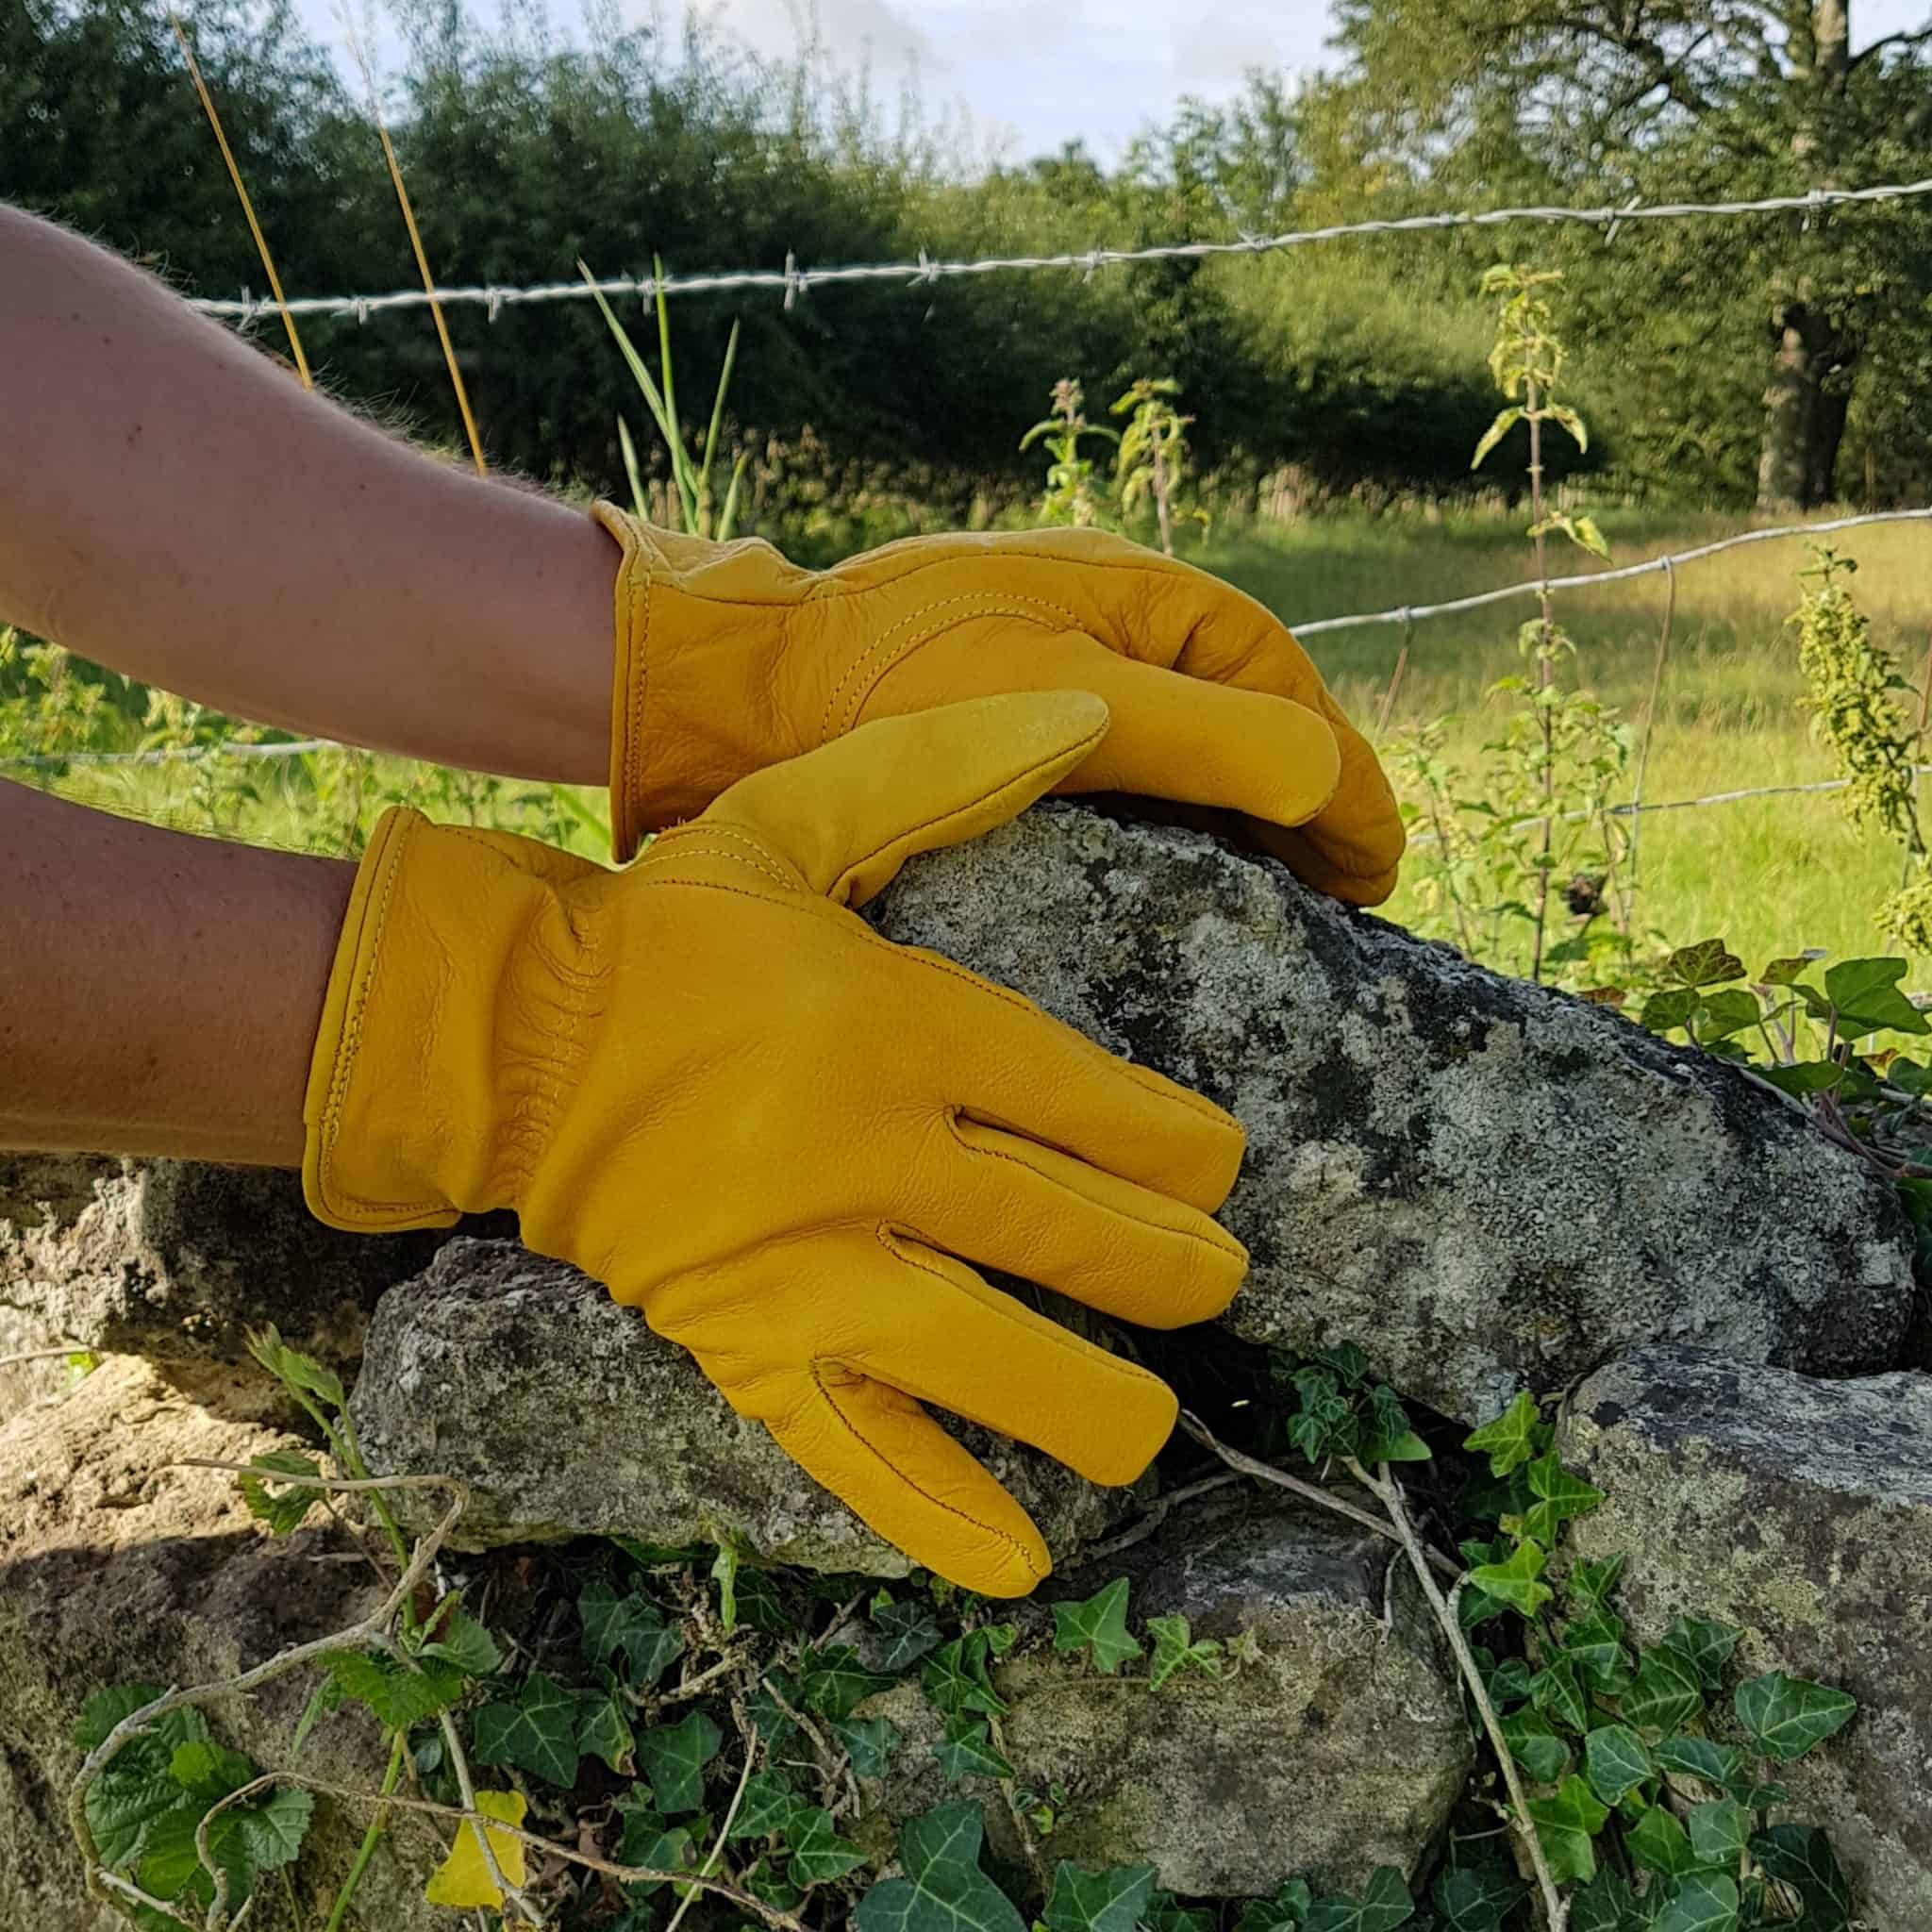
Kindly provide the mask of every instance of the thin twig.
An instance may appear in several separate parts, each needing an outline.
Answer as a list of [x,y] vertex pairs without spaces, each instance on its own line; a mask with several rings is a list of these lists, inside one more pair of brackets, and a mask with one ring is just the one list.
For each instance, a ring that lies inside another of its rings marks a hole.
[[[1315,1505],[1345,1517],[1384,1539],[1400,1543],[1403,1540],[1388,1522],[1319,1487],[1301,1480],[1278,1469],[1222,1443],[1191,1411],[1181,1411],[1180,1424],[1188,1434],[1228,1464],[1243,1474],[1282,1488]],[[1463,1574],[1462,1566],[1431,1548],[1426,1557],[1433,1568],[1453,1579]]]
[[1140,1543],[1158,1530],[1174,1507],[1240,1480],[1238,1473],[1230,1472],[1196,1481],[1158,1497],[1143,1517],[1123,1533],[1084,1552],[1081,1561],[1090,1563],[1106,1559]]
[[40,1348],[8,1355],[0,1357],[0,1369],[43,1360],[68,1357],[77,1354],[91,1355],[95,1352],[80,1342],[69,1345]]
[[[736,1788],[724,1816],[717,1829],[709,1851],[696,1876],[708,1879],[715,1869],[740,1808],[756,1762],[755,1733],[744,1738],[745,1746],[743,1762]],[[695,1889],[686,1890],[666,1928],[666,1932],[676,1932],[698,1894]],[[741,1737],[747,1728],[741,1724]]]
[[1374,735],[1377,744],[1385,738],[1408,659],[1413,632],[1413,620],[1406,624],[1394,668],[1379,709]]

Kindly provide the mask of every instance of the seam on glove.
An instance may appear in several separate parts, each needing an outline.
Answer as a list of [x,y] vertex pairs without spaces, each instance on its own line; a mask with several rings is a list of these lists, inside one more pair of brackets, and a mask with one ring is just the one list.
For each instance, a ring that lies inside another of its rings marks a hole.
[[630,859],[639,842],[635,819],[642,792],[641,762],[649,671],[649,636],[654,578],[644,544],[634,535],[625,545],[618,583],[619,592],[626,594],[628,607],[619,635],[613,673],[614,684],[612,713],[618,735],[613,750],[611,777],[613,853],[620,862]]
[[[1240,1122],[1213,1103],[1134,1062],[1111,1054],[1072,1027],[1065,1029],[1082,1051],[1115,1072],[1124,1074],[1151,1097],[1182,1108],[1222,1128],[1241,1132]],[[1034,1002],[934,955],[885,940],[858,920],[862,939],[914,965],[944,974],[1038,1019],[1051,1019]],[[782,900],[754,890],[705,877],[674,875],[646,880],[645,885],[723,891],[809,916],[841,910],[817,895],[802,896],[793,889]]]
[[[685,857],[713,857],[754,869],[791,893],[803,890],[805,883],[801,877],[788,876],[760,843],[751,838],[708,824],[700,833],[694,826],[689,837],[679,840],[674,849],[660,853],[656,843],[650,857],[639,861],[635,869],[641,875],[656,866]],[[697,842],[698,839],[710,837],[730,840],[747,848],[751,856]]]
[[[902,1470],[860,1430],[836,1400],[822,1373],[822,1363],[836,1359],[828,1357],[813,1357],[808,1364],[808,1374],[823,1401],[847,1432],[900,1483],[932,1506],[995,1541],[1017,1557],[1037,1583],[1051,1573],[1036,1564],[1025,1546],[1004,1530],[931,1493]],[[876,1379],[853,1370],[868,1382]]]
[[1191,1230],[1180,1228],[1094,1199],[1068,1182],[1043,1171],[1021,1156],[998,1148],[975,1146],[958,1132],[958,1108],[948,1108],[945,1115],[948,1130],[958,1145],[970,1157],[990,1158],[1018,1165],[1034,1177],[1073,1196],[1084,1206],[1180,1241],[1190,1241],[1244,1264],[1248,1257],[1243,1249],[1216,1225],[1218,1239]]
[[[934,612],[963,605],[983,607],[952,619],[930,634],[903,644],[874,675],[874,683],[918,648],[947,628],[974,616],[1006,616],[1052,627],[1029,610],[1007,608],[997,596],[978,591],[938,600],[912,610],[878,636],[865,653],[847,667],[830,693],[822,724],[820,744],[828,743],[834,735],[833,718],[847,685],[859,677],[896,636]],[[1026,604],[1064,619],[1066,628],[1083,629],[1074,612],[1046,600],[1018,596],[1010,600],[1014,605]],[[852,728],[852,721],[864,703],[865,691],[856,694],[848,715],[839,728],[840,734]]]
[[448,1204],[425,1197],[409,1203],[371,1201],[338,1186],[334,1176],[335,1155],[348,1089],[362,1041],[363,1021],[374,982],[393,890],[401,872],[404,848],[420,822],[415,816],[398,817],[380,861],[386,870],[373,922],[367,925],[367,950],[337,1045],[328,1095],[320,1127],[321,1150],[316,1173],[325,1204],[333,1214],[348,1209],[389,1216],[399,1213],[414,1216],[446,1211]]

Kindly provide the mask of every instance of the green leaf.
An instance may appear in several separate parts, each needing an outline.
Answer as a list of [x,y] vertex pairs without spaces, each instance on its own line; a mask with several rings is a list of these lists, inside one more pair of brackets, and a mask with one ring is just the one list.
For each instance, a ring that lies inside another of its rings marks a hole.
[[1740,1897],[1736,1882],[1727,1874],[1698,1872],[1685,1875],[1655,1922],[1656,1932],[1738,1932]]
[[1235,1932],[1299,1932],[1312,1905],[1312,1892],[1307,1882],[1299,1878],[1291,1878],[1283,1883],[1272,1896],[1247,1901],[1237,1923]]
[[1750,1838],[1753,1820],[1751,1812],[1736,1800],[1728,1797],[1694,1806],[1687,1822],[1691,1845],[1701,1864],[1735,1867]]
[[1068,1860],[1058,1862],[1041,1921],[1050,1932],[1134,1932],[1148,1906],[1157,1869],[1151,1864],[1117,1867],[1091,1874]]
[[1547,1547],[1555,1542],[1560,1524],[1596,1508],[1604,1501],[1604,1492],[1579,1478],[1565,1467],[1553,1451],[1527,1465],[1527,1480],[1533,1503],[1524,1519],[1523,1534]]
[[1531,1685],[1531,1703],[1557,1724],[1580,1735],[1588,1729],[1590,1717],[1589,1702],[1579,1682],[1575,1662],[1567,1657],[1558,1657],[1556,1661],[1535,1675]]
[[1634,1860],[1665,1877],[1674,1877],[1691,1870],[1698,1862],[1684,1824],[1663,1806],[1651,1806],[1624,1834],[1625,1846]]
[[794,1882],[808,1887],[835,1880],[865,1862],[865,1852],[857,1844],[838,1835],[830,1811],[820,1807],[801,1806],[794,1810],[785,1828],[786,1840],[791,1851],[787,1875]]
[[[207,1740],[210,1735],[206,1718],[199,1709],[185,1706],[154,1721],[148,1731],[123,1743],[108,1767],[116,1772],[144,1763],[157,1775],[166,1775],[173,1754],[181,1744]],[[138,1682],[110,1687],[90,1697],[75,1728],[75,1741],[83,1755],[91,1755],[125,1719],[169,1694],[165,1686]]]
[[1620,1553],[1605,1558],[1577,1560],[1573,1566],[1565,1581],[1566,1597],[1581,1612],[1607,1608],[1607,1599],[1619,1581],[1627,1558]]
[[1793,1761],[1847,1724],[1857,1710],[1857,1701],[1843,1690],[1791,1677],[1782,1671],[1773,1671],[1739,1686],[1733,1703],[1739,1721],[1765,1754],[1779,1761]]
[[875,1883],[858,1903],[854,1917],[859,1932],[1028,1932],[1018,1911],[978,1864],[984,1826],[978,1804],[969,1800],[944,1804],[902,1826],[897,1852],[906,1875]]
[[1635,1678],[1623,1641],[1623,1621],[1598,1606],[1564,1626],[1561,1654],[1574,1659],[1584,1681],[1596,1690],[1617,1696],[1629,1689]]
[[701,1712],[692,1712],[675,1726],[658,1726],[643,1733],[637,1739],[637,1757],[640,1773],[650,1783],[658,1809],[668,1817],[698,1810],[703,1803],[704,1772],[724,1742],[719,1727]]
[[457,1603],[435,1622],[436,1638],[423,1646],[421,1656],[441,1658],[472,1677],[492,1675],[501,1666],[500,1649],[485,1626]]
[[1810,1061],[1786,1066],[1762,1066],[1756,1070],[1759,1075],[1783,1091],[1800,1098],[1833,1090],[1842,1083],[1847,1070],[1837,1062]]
[[1527,1539],[1520,1544],[1507,1562],[1482,1565],[1469,1572],[1471,1583],[1528,1619],[1553,1599],[1554,1591],[1540,1580],[1547,1557],[1542,1546]]
[[1472,470],[1478,469],[1512,428],[1523,420],[1525,412],[1522,407],[1510,407],[1503,409],[1493,421],[1477,444],[1471,465]]
[[1654,992],[1648,998],[1639,1016],[1640,1024],[1652,1032],[1663,1033],[1686,1024],[1697,1009],[1698,1000],[1694,991],[1680,988]]
[[1592,1882],[1572,1897],[1568,1932],[1646,1932],[1649,1916],[1625,1879],[1611,1868],[1602,1869]]
[[993,1690],[988,1674],[989,1644],[984,1631],[976,1631],[948,1642],[924,1661],[922,1678],[924,1692],[930,1702],[944,1715],[953,1716],[974,1710],[991,1715],[1003,1715],[1008,1707]]
[[1572,1763],[1572,1748],[1541,1713],[1524,1708],[1501,1719],[1499,1728],[1511,1754],[1533,1783],[1553,1784],[1559,1780]]
[[1745,972],[1741,961],[1721,939],[1710,939],[1674,952],[1664,962],[1664,975],[1688,988],[1698,989],[1742,979]]
[[1484,1686],[1492,1705],[1500,1713],[1529,1700],[1533,1679],[1527,1661],[1518,1657],[1506,1657],[1499,1664],[1487,1649],[1477,1646],[1471,1650],[1483,1675]]
[[1627,1793],[1657,1774],[1657,1765],[1648,1746],[1634,1729],[1623,1724],[1607,1724],[1591,1731],[1586,1740],[1586,1761],[1590,1783],[1604,1804],[1614,1807]]
[[1885,1030],[1915,1034],[1932,1033],[1932,1025],[1897,986],[1907,971],[1907,962],[1901,958],[1869,958],[1844,961],[1826,969],[1824,990],[1839,1018],[1840,1034]]
[[1495,1932],[1525,1894],[1525,1888],[1498,1866],[1459,1866],[1444,1871],[1437,1879],[1430,1897],[1443,1924],[1443,1932]]
[[607,1667],[620,1656],[625,1660],[634,1688],[654,1687],[684,1649],[682,1630],[667,1624],[659,1609],[637,1591],[619,1596],[609,1584],[601,1581],[589,1584],[577,1599],[583,1628],[583,1653],[590,1661]]
[[1191,1670],[1218,1679],[1223,1674],[1223,1645],[1215,1640],[1192,1641],[1189,1620],[1183,1615],[1176,1614],[1147,1619],[1147,1632],[1154,1641],[1154,1654],[1150,1669],[1150,1688],[1158,1690],[1177,1673]]
[[1597,1800],[1583,1778],[1574,1774],[1566,1778],[1554,1795],[1527,1800],[1527,1807],[1552,1874],[1559,1882],[1590,1879],[1597,1871],[1592,1841],[1609,1816],[1608,1809]]
[[1750,1773],[1742,1753],[1734,1747],[1704,1737],[1679,1735],[1666,1738],[1655,1747],[1655,1757],[1659,1767],[1667,1773],[1690,1777],[1733,1795],[1751,1784]]
[[1641,1653],[1635,1683],[1619,1702],[1623,1720],[1636,1726],[1666,1732],[1675,1730],[1702,1711],[1704,1703],[1700,1680],[1695,1664],[1666,1643]]
[[1313,1360],[1332,1370],[1341,1382],[1351,1388],[1358,1388],[1367,1382],[1371,1368],[1371,1361],[1365,1350],[1356,1342],[1345,1341],[1337,1344],[1315,1351]]
[[747,1715],[759,1737],[769,1747],[774,1748],[791,1737],[797,1727],[779,1702],[779,1697],[795,1709],[797,1690],[796,1682],[784,1669],[774,1668],[764,1673],[746,1706]]
[[466,1680],[461,1671],[441,1659],[425,1657],[413,1668],[382,1652],[344,1652],[332,1653],[325,1662],[330,1677],[344,1697],[365,1705],[387,1729],[405,1728],[453,1706],[463,1695]]
[[1414,1903],[1401,1873],[1393,1867],[1377,1866],[1361,1892],[1356,1896],[1337,1894],[1315,1901],[1306,1920],[1306,1932],[1392,1932],[1414,1916]]
[[924,1605],[916,1602],[889,1601],[874,1607],[873,1623],[880,1637],[879,1668],[892,1674],[902,1674],[939,1646],[943,1633]]
[[1058,1603],[1053,1606],[1056,1624],[1055,1651],[1068,1654],[1090,1646],[1094,1667],[1103,1674],[1111,1674],[1122,1663],[1142,1655],[1141,1644],[1128,1634],[1125,1618],[1129,1591],[1128,1578],[1116,1577],[1085,1602]]
[[197,1820],[206,1809],[170,1777],[140,1763],[123,1766],[118,1758],[88,1785],[85,1800],[86,1815],[96,1842],[101,1863],[109,1870],[125,1870],[136,1863],[156,1825],[173,1813],[185,1809]]
[[580,1752],[600,1758],[612,1772],[622,1774],[630,1768],[634,1738],[625,1708],[613,1697],[604,1692],[579,1692],[575,1722],[575,1737]]
[[1461,1444],[1466,1451],[1488,1454],[1491,1476],[1507,1476],[1517,1465],[1529,1462],[1536,1454],[1536,1432],[1541,1417],[1534,1398],[1526,1391],[1520,1393],[1501,1416],[1472,1432]]
[[[322,1497],[321,1490],[309,1487],[283,1487],[272,1492],[257,1474],[245,1474],[238,1477],[238,1486],[251,1515],[266,1523],[273,1536],[290,1535],[303,1522]],[[270,1474],[320,1476],[320,1464],[298,1451],[288,1449],[264,1453],[250,1458],[249,1470]]]
[[[191,1897],[205,1905],[213,1902],[213,1882],[201,1862],[196,1838],[208,1807],[193,1803],[155,1821],[136,1870],[136,1883],[154,1896],[168,1900]],[[219,1813],[206,1829],[210,1854],[228,1877],[230,1908],[241,1906],[252,1890],[253,1876],[242,1842],[239,1819],[233,1810]]]
[[1424,1461],[1431,1458],[1431,1452],[1413,1428],[1399,1397],[1387,1385],[1378,1385],[1369,1396],[1357,1455],[1370,1467],[1380,1463]]
[[242,1850],[257,1874],[293,1864],[299,1856],[314,1809],[314,1795],[300,1788],[281,1788],[269,1794],[264,1802],[253,1806],[234,1807]]
[[[1587,514],[1574,518],[1573,535],[1582,548],[1607,561],[1610,556],[1608,544],[1595,520]],[[1583,431],[1580,419],[1575,429],[1580,444],[1587,446],[1587,434]]]
[[1728,1662],[1742,1633],[1739,1628],[1708,1620],[1695,1619],[1680,1615],[1674,1620],[1661,1641],[1691,1662],[1707,1693],[1721,1688],[1724,1664]]
[[1761,1017],[1761,1009],[1756,996],[1747,991],[1734,988],[1700,994],[1691,1023],[1699,1041],[1707,1046],[1739,1034],[1757,1024]]
[[849,1719],[833,1724],[832,1730],[850,1757],[855,1774],[861,1778],[876,1778],[885,1776],[901,1733],[888,1718],[877,1717],[867,1720]]
[[487,1704],[474,1713],[472,1757],[484,1765],[512,1765],[565,1790],[575,1783],[580,1755],[576,1740],[575,1696],[541,1672],[532,1674],[514,1698]]
[[735,1632],[738,1623],[737,1583],[741,1559],[739,1551],[734,1544],[726,1542],[719,1545],[710,1572],[711,1579],[718,1584],[720,1598],[720,1621],[723,1631],[727,1636]]
[[849,1717],[858,1705],[873,1694],[891,1687],[894,1679],[868,1671],[856,1648],[841,1645],[823,1652],[808,1651],[800,1664],[800,1690],[806,1709],[835,1722]]
[[1202,1907],[1182,1907],[1172,1892],[1156,1890],[1141,1922],[1147,1932],[1217,1932],[1220,1914],[1212,1908]]
[[[615,1857],[620,1864],[676,1872],[694,1868],[696,1848],[687,1828],[668,1826],[663,1819],[649,1807],[625,1807],[625,1826]],[[645,1901],[661,1888],[662,1880],[640,1880],[627,1883],[625,1894],[633,1901]]]
[[195,1740],[177,1747],[171,1757],[170,1775],[175,1782],[202,1802],[204,1808],[253,1780],[258,1774],[253,1761],[246,1757],[209,1740]]
[[1824,1831],[1815,1827],[1781,1824],[1751,1840],[1750,1854],[1769,1877],[1796,1895],[1803,1907],[1804,1932],[1845,1932],[1854,1913],[1850,1888]]
[[976,1775],[1005,1778],[1015,1776],[1014,1768],[993,1745],[986,1720],[963,1716],[947,1719],[943,1738],[930,1748],[944,1773],[948,1783],[957,1783],[964,1776]]
[[782,1831],[801,1802],[793,1786],[784,1773],[766,1769],[748,1778],[726,1840],[767,1837]]

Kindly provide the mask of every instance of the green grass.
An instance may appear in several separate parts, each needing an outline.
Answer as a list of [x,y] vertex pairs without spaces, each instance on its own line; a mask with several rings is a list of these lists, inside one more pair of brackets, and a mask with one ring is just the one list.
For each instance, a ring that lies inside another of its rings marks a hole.
[[[1814,945],[1840,956],[1882,950],[1871,911],[1899,877],[1890,849],[1851,832],[1829,795],[1772,798],[1645,817],[1641,829],[1642,924],[1677,942],[1724,935],[1754,969],[1774,955]],[[1672,645],[1646,780],[1646,798],[1659,802],[1758,786],[1805,783],[1836,775],[1800,712],[1794,635],[1786,625],[1808,546],[1796,540],[1734,551],[1680,571]],[[1493,511],[1379,517],[1346,514],[1249,531],[1182,553],[1237,582],[1291,623],[1457,596],[1522,579],[1531,567],[1521,518]],[[1518,666],[1516,626],[1536,608],[1529,600],[1416,625],[1389,728],[1458,712],[1454,742],[1473,754],[1494,721],[1482,697],[1491,679]],[[1580,648],[1576,671],[1641,729],[1666,591],[1662,575],[1564,597],[1561,611]],[[1854,588],[1882,641],[1917,682],[1932,638],[1932,529],[1909,525],[1853,532],[1835,541],[1861,565]],[[319,812],[310,773],[299,759],[234,764],[259,795],[241,802],[231,824],[241,837],[299,850],[349,851],[344,811]],[[181,767],[75,769],[58,782],[62,793],[152,821],[208,830],[192,773]],[[539,787],[473,788],[384,758],[371,761],[364,784],[364,828],[383,801],[416,784],[433,789],[421,802],[434,814],[543,829],[534,810],[516,804]],[[1370,732],[1381,714],[1403,636],[1394,625],[1312,638],[1308,646],[1344,705]],[[1608,512],[1601,517],[1618,565],[1691,546],[1749,527],[1740,518]],[[603,855],[593,824],[552,810],[548,827],[585,854]],[[1414,884],[1407,881],[1387,912],[1398,921],[1421,924]],[[1565,545],[1555,567],[1566,574],[1594,566]],[[577,803],[601,819],[602,799],[580,791]]]

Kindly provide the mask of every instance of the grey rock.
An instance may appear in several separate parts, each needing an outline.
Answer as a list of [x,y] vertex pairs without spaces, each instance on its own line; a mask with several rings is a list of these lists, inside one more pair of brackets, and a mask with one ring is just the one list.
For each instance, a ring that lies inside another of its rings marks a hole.
[[[1358,1886],[1379,1863],[1413,1872],[1463,1790],[1474,1749],[1443,1646],[1410,1574],[1391,1544],[1301,1506],[1241,1497],[1173,1518],[1144,1545],[1060,1584],[1056,1594],[1085,1595],[1117,1574],[1131,1577],[1131,1620],[1181,1612],[1197,1639],[1251,1637],[1259,1654],[1221,1680],[1187,1673],[1150,1691],[1142,1664],[1106,1677],[1051,1648],[1052,1621],[1043,1605],[1019,1612],[1027,1633],[994,1677],[1012,1708],[1002,1724],[1007,1752],[1025,1786],[1068,1788],[1047,1854],[1094,1864],[1153,1861],[1162,1885],[1187,1895],[1257,1895],[1300,1872],[1325,1885]],[[913,1686],[900,1686],[867,1704],[864,1715],[890,1715],[906,1735],[886,1777],[864,1787],[872,1812],[894,1824],[953,1795],[930,1752],[943,1724]],[[968,1792],[986,1792],[990,1840],[1009,1859],[1021,1853],[1011,1818],[986,1780],[967,1780]]]
[[1906,1373],[1832,1383],[1684,1348],[1652,1347],[1600,1371],[1576,1391],[1562,1429],[1561,1454],[1607,1494],[1601,1508],[1573,1524],[1571,1545],[1579,1556],[1629,1552],[1622,1600],[1639,1635],[1655,1640],[1678,1613],[1715,1618],[1744,1628],[1736,1659],[1745,1676],[1776,1668],[1852,1692],[1861,1707],[1853,1724],[1807,1757],[1774,1772],[1791,1791],[1790,1820],[1826,1825],[1874,1932],[1916,1932],[1932,1923],[1932,1377]]
[[[392,1290],[378,1306],[352,1401],[355,1423],[370,1464],[384,1473],[451,1473],[473,1486],[456,1541],[468,1549],[590,1534],[626,1534],[661,1545],[747,1539],[765,1559],[825,1571],[899,1577],[910,1565],[781,1452],[761,1424],[735,1414],[682,1348],[654,1334],[637,1311],[615,1304],[604,1289],[568,1267],[532,1257],[513,1243],[458,1239],[441,1250],[424,1276]],[[1130,1492],[1099,1490],[1043,1456],[963,1425],[959,1435],[1036,1519],[1052,1550],[1064,1558],[1106,1530]]]
[[1498,975],[1302,889],[1273,861],[1241,856],[1205,836],[1050,805],[980,840],[914,860],[873,913],[886,937],[939,951],[1024,993],[1099,1042],[1204,1091],[1240,1116],[1250,1137],[1242,1175],[1221,1219],[1251,1249],[1254,1270],[1225,1322],[1240,1337],[1306,1348],[1353,1338],[1398,1388],[1468,1422],[1486,1420],[1521,1386],[1554,1389],[1623,1349],[1657,1340],[1688,1341],[1825,1376],[1894,1366],[1913,1310],[1908,1241],[1891,1191],[1858,1160],[1826,1142],[1796,1113],[1721,1062],[1656,1039],[1603,1008]]
[[[47,1932],[113,1932],[128,1924],[113,1907],[88,1900],[66,1816],[67,1790],[81,1762],[72,1729],[89,1697],[127,1681],[184,1687],[233,1675],[287,1647],[348,1626],[371,1611],[381,1593],[332,1531],[305,1530],[274,1542],[247,1516],[226,1474],[178,1466],[187,1457],[236,1461],[291,1443],[287,1434],[207,1409],[135,1357],[108,1361],[62,1401],[16,1416],[0,1430],[0,1925]],[[368,1812],[320,1798],[301,1859],[291,1870],[293,1909],[279,1885],[269,1887],[249,1922],[268,1932],[308,1932],[321,1924],[358,1852]],[[356,1923],[394,1932],[430,1932],[447,1918],[421,1902],[421,1887],[442,1855],[436,1834],[417,1817],[395,1817],[358,1890]],[[313,1672],[298,1672],[208,1709],[217,1739],[268,1769],[289,1762],[289,1737],[315,1684]],[[387,1744],[367,1714],[346,1709],[323,1719],[303,1751],[302,1770],[325,1780],[374,1791],[382,1782]]]
[[137,1354],[190,1371],[242,1360],[247,1328],[274,1321],[291,1344],[342,1367],[358,1356],[370,1310],[383,1289],[424,1266],[440,1235],[369,1238],[328,1229],[307,1212],[298,1175],[268,1170],[91,1157],[0,1157],[0,1301],[50,1341],[73,1340],[102,1352]]

